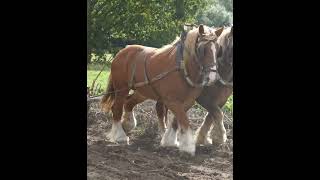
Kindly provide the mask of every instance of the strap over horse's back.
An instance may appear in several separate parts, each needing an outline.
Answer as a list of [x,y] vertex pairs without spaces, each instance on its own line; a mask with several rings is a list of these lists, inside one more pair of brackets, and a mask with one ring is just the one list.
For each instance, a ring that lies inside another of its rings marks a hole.
[[136,81],[135,77],[136,69],[136,65],[139,60],[137,60],[132,64],[131,69],[131,74],[130,79],[128,83],[129,90],[130,89],[134,90],[138,87],[141,87],[150,83],[149,78],[146,71],[146,63],[147,55],[145,55],[144,59],[143,57],[144,71],[144,79],[146,79],[142,82],[135,83],[137,82],[134,81]]
[[129,89],[136,90],[136,88],[148,85],[150,85],[154,92],[158,97],[159,100],[161,97],[155,88],[151,85],[152,83],[161,79],[169,74],[169,73],[181,70],[185,70],[185,65],[183,59],[184,46],[184,42],[186,38],[187,32],[183,31],[180,36],[180,40],[179,41],[176,45],[177,46],[176,55],[176,66],[173,68],[167,71],[161,73],[156,76],[150,80],[150,78],[147,72],[147,57],[148,55],[146,53],[143,59],[144,69],[144,79],[146,79],[142,82],[135,82],[136,65],[138,60],[137,60],[132,64],[131,69],[131,75],[128,84]]
[[129,89],[136,90],[136,88],[142,87],[148,85],[150,86],[157,97],[158,101],[160,99],[162,99],[160,94],[158,92],[153,86],[152,83],[161,79],[169,74],[169,73],[177,71],[180,69],[178,66],[174,67],[174,68],[167,71],[161,73],[151,79],[150,78],[147,71],[147,57],[148,55],[146,54],[143,59],[144,73],[144,81],[142,82],[134,82],[136,81],[135,77],[136,71],[136,65],[139,60],[137,60],[132,64],[131,69],[131,75],[128,84]]

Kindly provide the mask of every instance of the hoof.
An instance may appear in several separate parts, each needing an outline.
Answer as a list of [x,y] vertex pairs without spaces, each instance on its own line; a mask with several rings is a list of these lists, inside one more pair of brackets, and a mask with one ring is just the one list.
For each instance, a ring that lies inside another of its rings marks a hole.
[[178,146],[180,151],[188,153],[192,156],[196,155],[195,154],[196,146],[194,140],[192,136],[192,132],[190,128],[189,128],[184,132],[182,133],[180,129],[179,136],[179,142]]
[[109,142],[120,143],[124,143],[128,144],[129,142],[129,137],[127,136],[126,135],[122,127],[121,122],[115,122],[117,123],[113,123],[112,128],[110,132],[107,136],[107,138],[111,141]]

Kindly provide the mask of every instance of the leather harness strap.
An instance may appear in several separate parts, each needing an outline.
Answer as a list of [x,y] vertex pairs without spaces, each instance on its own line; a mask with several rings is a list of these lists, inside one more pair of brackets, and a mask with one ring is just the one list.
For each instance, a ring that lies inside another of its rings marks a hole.
[[147,82],[148,86],[149,84],[150,86],[157,97],[157,100],[161,100],[162,98],[160,94],[159,93],[150,82],[150,79],[147,72],[147,60],[146,62],[147,54],[144,59],[144,68],[145,82]]
[[157,100],[161,100],[162,98],[161,96],[152,84],[152,83],[161,79],[171,73],[177,71],[181,70],[180,69],[179,67],[174,67],[174,68],[170,70],[159,74],[150,80],[150,78],[147,72],[147,54],[143,60],[144,66],[144,79],[146,79],[142,82],[135,83],[135,79],[136,65],[137,61],[132,64],[131,69],[131,75],[130,80],[128,84],[129,85],[129,89],[136,90],[136,88],[145,86],[146,85],[150,85],[154,93],[157,97]]
[[[180,37],[180,41],[175,45],[177,46],[176,53],[176,66],[172,69],[168,71],[161,73],[150,80],[150,78],[147,72],[147,55],[143,58],[144,68],[144,77],[145,81],[143,82],[134,83],[135,81],[135,77],[136,65],[137,61],[132,64],[131,69],[131,76],[129,82],[128,81],[129,88],[134,90],[139,87],[145,86],[146,85],[150,85],[154,93],[157,97],[157,100],[161,100],[162,98],[158,91],[156,90],[152,84],[154,82],[161,79],[169,74],[169,73],[182,70],[185,78],[189,85],[193,87],[201,87],[205,86],[204,81],[200,84],[195,83],[191,80],[187,71],[186,66],[187,61],[183,59],[183,52],[186,51],[187,53],[191,53],[187,50],[189,49],[184,49],[184,42],[186,38],[187,32],[182,32],[182,33]],[[212,71],[217,72],[217,69],[211,68],[209,67],[212,66],[218,65],[214,63],[214,64],[207,67],[200,66],[201,70],[201,74],[204,68],[205,70],[206,71]],[[204,53],[204,49],[201,45],[197,51],[197,56],[203,57]],[[223,85],[227,85],[231,86],[233,85],[229,83],[222,80],[218,72],[217,75],[219,80]],[[203,43],[207,43],[211,41],[214,41],[216,37],[214,38],[204,39],[200,39],[206,41]],[[195,57],[198,64],[200,63],[198,57]]]
[[136,64],[137,61],[136,61],[132,64],[131,69],[131,74],[130,79],[128,83],[129,90],[130,89],[136,90],[135,89],[135,85],[133,83],[135,82],[135,78]]

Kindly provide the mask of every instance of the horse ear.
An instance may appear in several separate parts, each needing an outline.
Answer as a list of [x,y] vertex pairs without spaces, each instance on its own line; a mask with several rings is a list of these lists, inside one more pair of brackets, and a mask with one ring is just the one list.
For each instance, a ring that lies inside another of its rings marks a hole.
[[203,35],[204,33],[204,28],[202,24],[200,24],[199,27],[199,34]]
[[222,27],[218,29],[215,31],[216,36],[219,37],[223,31],[224,29],[224,27]]

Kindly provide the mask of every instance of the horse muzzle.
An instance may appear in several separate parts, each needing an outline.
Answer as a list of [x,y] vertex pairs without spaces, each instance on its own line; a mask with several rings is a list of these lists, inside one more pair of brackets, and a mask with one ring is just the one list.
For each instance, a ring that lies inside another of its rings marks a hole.
[[205,74],[204,72],[204,77],[203,82],[204,86],[209,86],[213,84],[216,80],[218,75],[216,68],[216,66],[211,66],[207,68],[204,70]]

